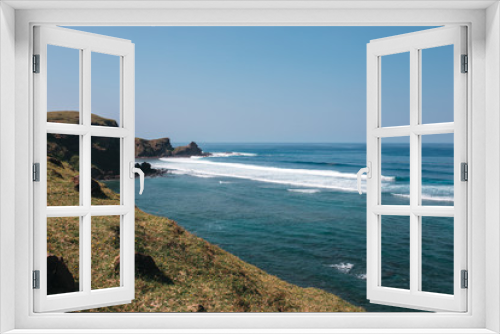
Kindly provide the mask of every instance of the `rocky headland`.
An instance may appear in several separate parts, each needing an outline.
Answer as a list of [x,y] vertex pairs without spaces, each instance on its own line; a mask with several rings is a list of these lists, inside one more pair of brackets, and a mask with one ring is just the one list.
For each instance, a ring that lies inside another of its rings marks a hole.
[[[91,142],[92,148],[92,164],[91,175],[94,180],[110,180],[119,178],[120,168],[119,162],[120,152],[120,140],[116,138],[100,137],[93,137]],[[173,147],[169,138],[150,139],[135,138],[135,154],[136,158],[152,159],[152,158],[175,157],[210,156],[210,153],[205,152],[194,142],[184,146]],[[74,136],[61,134],[50,134],[47,138],[47,145],[48,155],[51,159],[55,159],[54,164],[58,161],[68,161],[74,168],[79,169],[79,140],[78,136]],[[79,124],[79,113],[75,111],[57,111],[47,113],[47,121],[52,122],[70,124]],[[147,177],[160,176],[168,171],[164,169],[156,169],[152,168],[150,163],[144,162],[136,165],[137,168],[141,168]],[[114,120],[92,114],[91,121],[92,125],[112,127],[118,127],[118,123]]]

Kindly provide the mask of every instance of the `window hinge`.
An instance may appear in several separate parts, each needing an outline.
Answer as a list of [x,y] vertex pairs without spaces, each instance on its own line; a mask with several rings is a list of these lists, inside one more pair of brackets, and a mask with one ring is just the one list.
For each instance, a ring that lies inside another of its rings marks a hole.
[[461,57],[461,73],[468,73],[468,55],[462,54]]
[[33,289],[40,289],[40,271],[38,270],[34,270],[33,273]]
[[39,182],[40,180],[40,164],[38,163],[34,163],[33,166],[33,181],[35,182]]
[[461,163],[461,181],[468,181],[468,164],[466,163]]
[[34,54],[33,57],[33,73],[40,73],[40,55],[36,54]]
[[467,289],[468,287],[468,271],[466,270],[462,270],[461,273],[461,288],[463,289]]

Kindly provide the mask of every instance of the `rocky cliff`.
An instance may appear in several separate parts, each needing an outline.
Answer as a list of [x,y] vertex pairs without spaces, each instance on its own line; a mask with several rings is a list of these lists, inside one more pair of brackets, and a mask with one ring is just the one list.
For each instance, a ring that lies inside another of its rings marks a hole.
[[136,157],[152,158],[155,157],[167,157],[171,156],[174,149],[171,144],[169,138],[163,138],[150,140],[139,138],[135,138],[135,153]]
[[[116,138],[100,137],[92,137],[91,145],[92,167],[92,178],[99,180],[114,179],[119,175],[120,169],[119,161],[120,153],[120,139]],[[162,138],[149,140],[140,138],[135,138],[135,154],[137,158],[185,157],[196,156],[207,156],[196,143],[192,142],[188,145],[174,148],[171,144],[169,138]],[[68,161],[77,171],[79,167],[79,150],[80,140],[78,136],[59,134],[49,134],[47,137],[47,144],[48,156],[63,161]],[[79,113],[76,111],[56,111],[47,113],[47,122],[53,122],[69,124],[79,124]],[[98,115],[92,114],[90,124],[100,126],[117,127],[118,125],[115,120],[105,118]],[[150,175],[159,175],[156,171]]]

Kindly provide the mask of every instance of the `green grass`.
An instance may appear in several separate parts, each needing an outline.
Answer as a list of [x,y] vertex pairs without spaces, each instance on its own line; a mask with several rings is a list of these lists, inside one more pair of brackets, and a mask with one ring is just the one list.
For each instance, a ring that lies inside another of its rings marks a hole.
[[[207,312],[359,312],[364,310],[349,303],[332,294],[316,288],[302,288],[286,282],[269,274],[187,231],[172,220],[146,213],[136,208],[135,237],[135,247],[137,252],[152,256],[158,267],[169,280],[160,280],[153,277],[145,277],[137,274],[135,283],[136,293],[135,299],[129,304],[90,310],[90,312],[192,312],[198,310],[201,304]],[[92,217],[92,288],[99,288],[119,286],[119,277],[116,265],[116,257],[119,252],[119,216]],[[58,256],[63,256],[76,281],[79,280],[78,269],[79,229],[78,218],[49,218],[47,230],[48,253]],[[70,179],[78,174],[67,162],[63,162],[61,167],[49,161],[48,166],[49,195],[47,205],[66,205],[78,202],[79,195]],[[93,198],[95,204],[119,204],[118,195],[101,183],[102,190],[108,199]]]
[[[209,312],[363,312],[363,308],[354,306],[334,295],[316,288],[302,288],[279,279],[190,233],[170,219],[149,214],[135,208],[135,251],[152,257],[163,276],[141,274],[136,271],[135,298],[130,304],[91,310],[87,312],[195,312],[201,310]],[[47,201],[49,206],[79,205],[79,193],[75,186],[75,178],[78,174],[78,153],[79,141],[71,137],[51,135],[48,142],[48,153],[52,158],[48,159],[47,184],[48,192]],[[120,220],[119,216],[92,217],[91,237],[92,243],[92,289],[120,286],[118,261],[120,238],[119,230]],[[63,217],[47,219],[47,239],[48,255],[62,256],[77,283],[79,279],[79,217]],[[92,199],[92,205],[119,205],[119,196],[100,182],[102,193]],[[48,122],[79,124],[79,113],[74,111],[48,112]],[[117,126],[114,120],[92,115],[92,125]],[[104,141],[96,148],[107,149],[111,146]]]
[[[51,111],[47,113],[47,121],[57,123],[76,124],[80,124],[80,116],[78,111]],[[112,119],[105,118],[95,114],[91,114],[91,125],[106,126],[117,127],[118,125],[116,121]]]

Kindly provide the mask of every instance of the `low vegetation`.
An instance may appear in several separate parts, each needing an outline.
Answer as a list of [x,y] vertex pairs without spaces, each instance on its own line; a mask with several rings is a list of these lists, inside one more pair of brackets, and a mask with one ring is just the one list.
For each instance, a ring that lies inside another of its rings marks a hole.
[[[301,288],[269,274],[189,232],[170,219],[149,214],[136,207],[135,238],[136,264],[135,299],[129,304],[90,310],[90,312],[361,312],[362,308],[354,306],[334,295],[316,288]],[[92,289],[119,286],[119,216],[92,217]],[[79,218],[48,218],[48,254],[61,257],[72,275],[77,287],[79,280]],[[79,201],[77,170],[72,162],[60,160],[60,156],[48,158],[48,205],[78,205]],[[119,204],[119,195],[110,190],[103,182],[92,180],[99,189],[98,195],[92,198],[93,205],[105,205]]]

